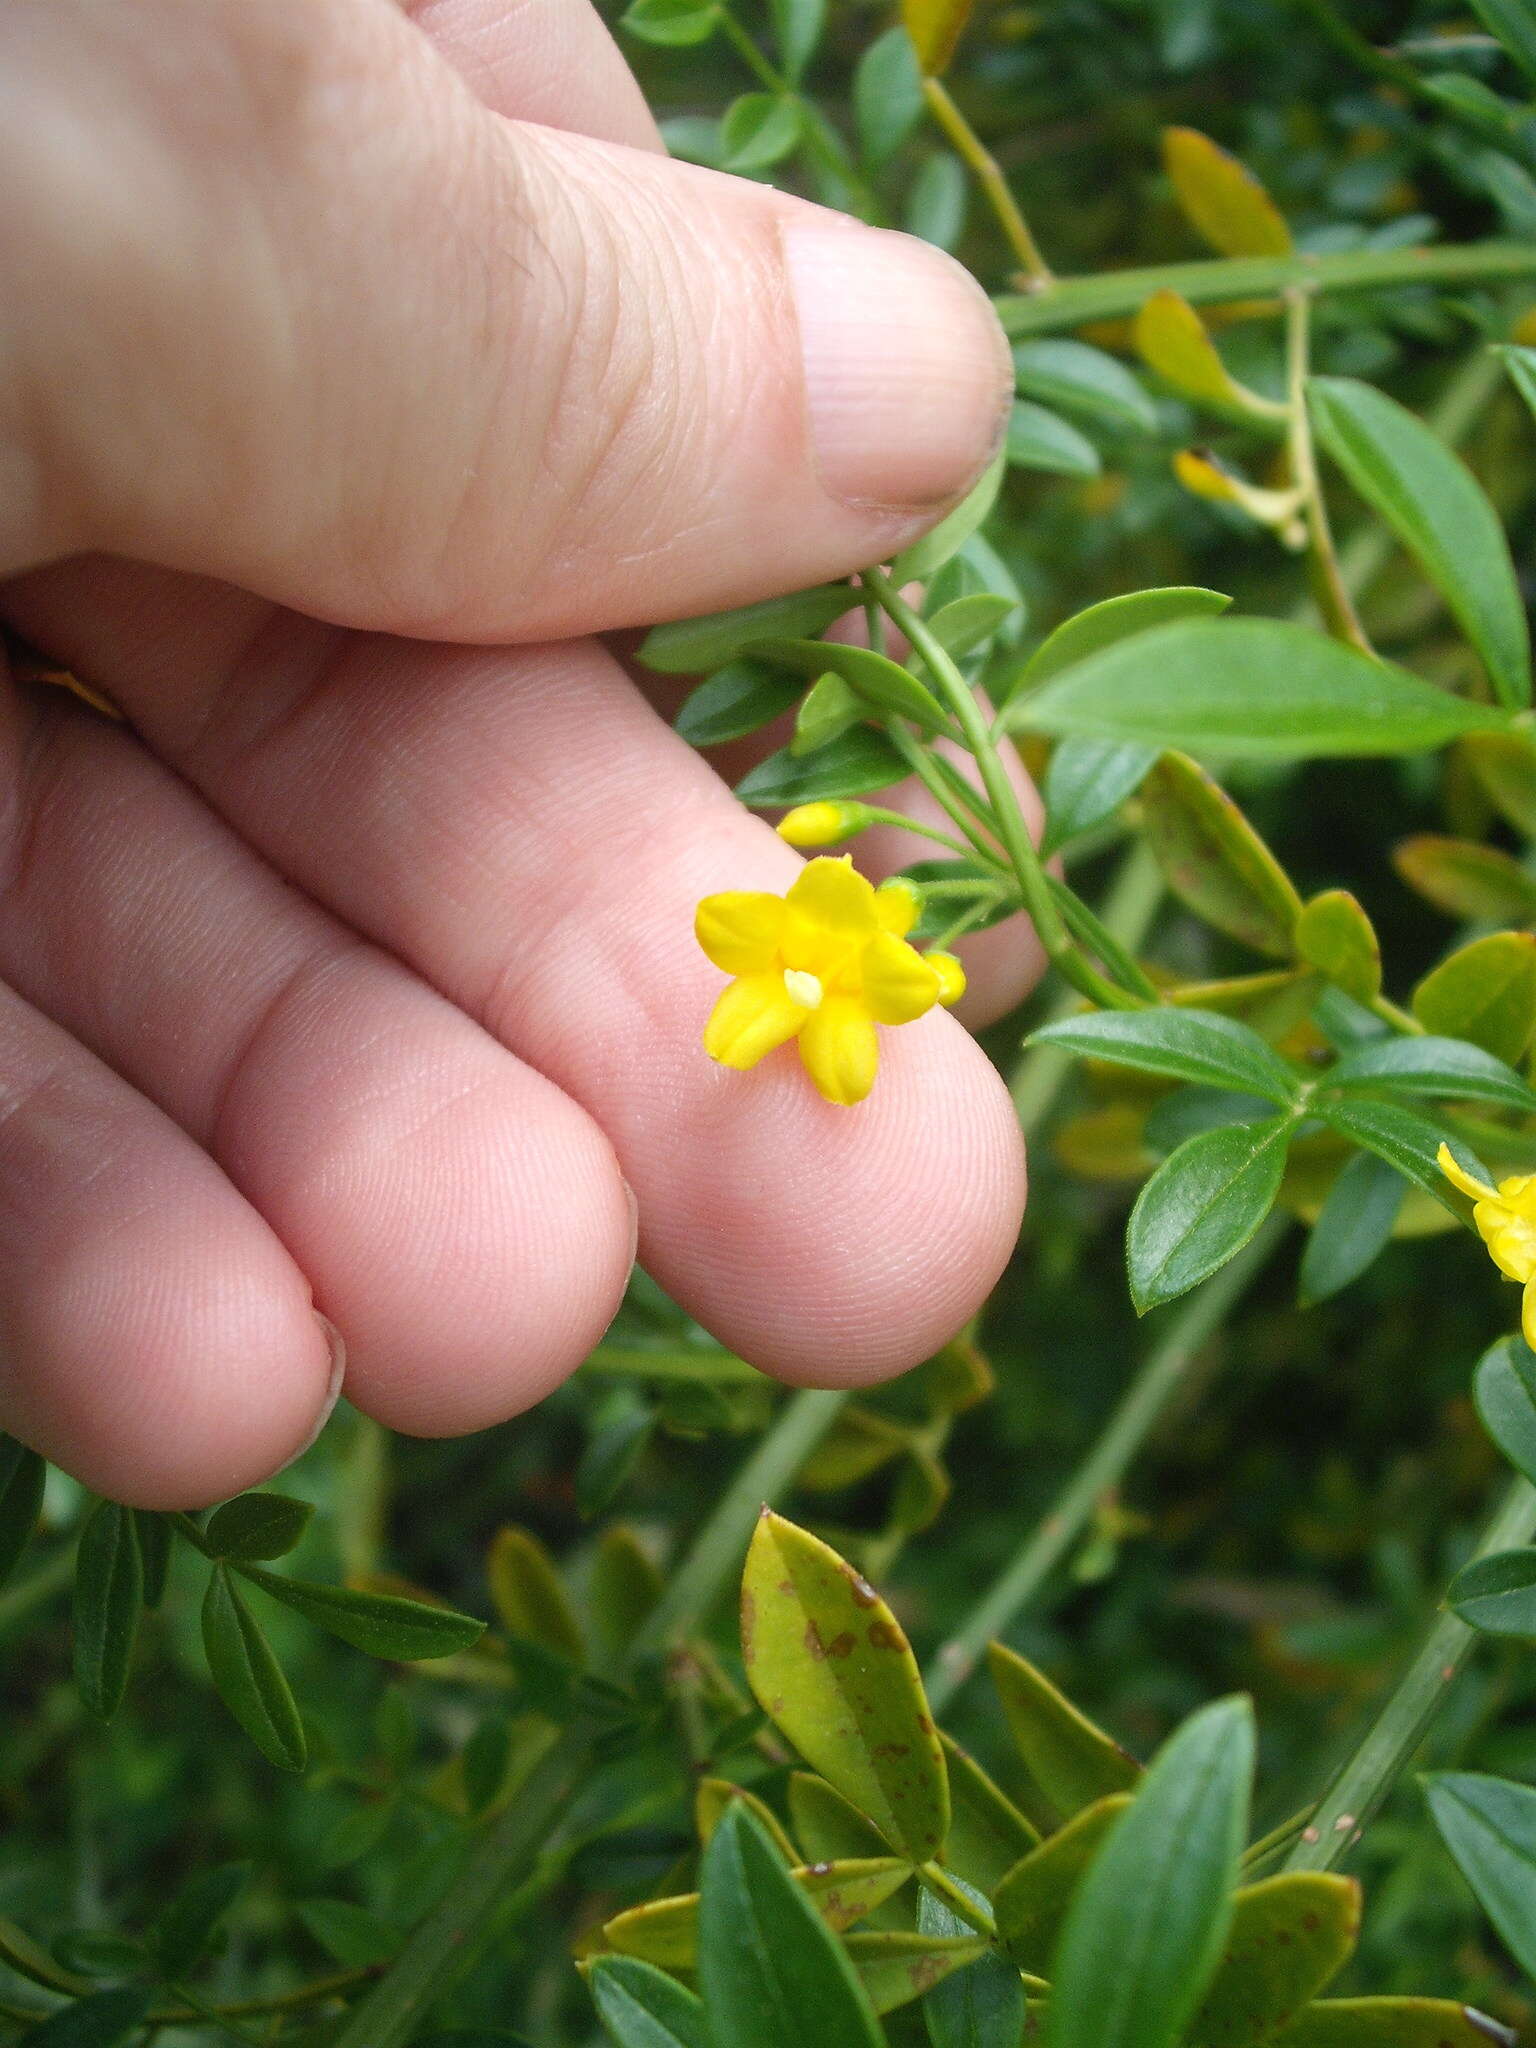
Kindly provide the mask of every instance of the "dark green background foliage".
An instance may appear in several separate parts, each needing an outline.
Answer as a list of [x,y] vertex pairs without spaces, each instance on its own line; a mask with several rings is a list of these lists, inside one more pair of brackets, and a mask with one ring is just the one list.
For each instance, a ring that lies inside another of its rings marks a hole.
[[[122,1645],[100,1644],[82,1696],[73,1679],[69,1589],[82,1494],[50,1474],[42,1529],[0,1594],[0,1913],[49,1953],[59,1984],[99,1994],[56,2041],[130,2039],[145,1999],[122,1982],[189,1980],[197,2003],[258,1999],[343,1972],[376,1972],[442,1891],[548,1724],[586,1715],[597,1741],[553,1857],[522,1856],[430,2020],[396,2039],[585,2048],[602,2038],[571,1950],[598,1922],[655,1891],[694,1845],[692,1794],[700,1773],[748,1778],[782,1815],[785,1772],[762,1769],[754,1712],[723,1713],[699,1672],[640,1661],[632,1700],[584,1680],[533,1608],[483,1645],[413,1666],[380,1665],[240,1581],[295,1691],[311,1759],[302,1777],[265,1763],[211,1689],[198,1618],[209,1567],[178,1539],[164,1601],[143,1619],[123,1707],[106,1723]],[[1472,1362],[1514,1321],[1514,1300],[1466,1231],[1395,1242],[1344,1292],[1300,1313],[1294,1227],[1203,1348],[1171,1415],[1006,1636],[1139,1757],[1218,1695],[1251,1694],[1259,1723],[1258,1834],[1313,1798],[1403,1664],[1468,1550],[1504,1468],[1470,1401]],[[1198,126],[1249,162],[1312,250],[1536,237],[1536,117],[1519,114],[1505,152],[1350,60],[1309,6],[1262,0],[1005,0],[977,11],[948,82],[1018,192],[1052,267],[1070,276],[1204,255],[1171,200],[1158,149],[1166,125]],[[660,1562],[680,1556],[787,1397],[744,1376],[709,1377],[709,1343],[640,1279],[609,1344],[683,1359],[670,1380],[589,1367],[532,1415],[465,1443],[398,1444],[345,1411],[280,1487],[318,1510],[277,1570],[332,1584],[346,1575],[490,1616],[487,1549],[508,1521],[537,1533],[577,1588],[589,1587],[602,1531],[622,1522]],[[778,1503],[878,1578],[925,1664],[1051,1505],[1158,1331],[1132,1313],[1122,1253],[1131,1182],[1084,1177],[1052,1149],[1036,1140],[1024,1239],[976,1335],[996,1390],[922,1439],[949,1472],[949,1499],[910,1436],[950,1410],[915,1378],[862,1403],[866,1448],[885,1429],[900,1455],[811,1472]],[[1160,396],[1155,431],[1079,416],[1097,476],[1013,469],[987,533],[1029,601],[1028,647],[1094,599],[1157,585],[1200,585],[1231,594],[1238,612],[1288,617],[1304,598],[1302,569],[1263,532],[1179,488],[1169,456],[1196,439],[1231,448],[1255,475],[1254,439]],[[1376,924],[1398,1000],[1447,950],[1459,927],[1399,879],[1391,849],[1416,833],[1516,840],[1443,756],[1244,765],[1225,780],[1301,890],[1350,889]],[[1379,384],[1423,415],[1450,405],[1529,587],[1536,426],[1485,350],[1524,308],[1520,289],[1466,284],[1325,297],[1314,314],[1314,368]],[[1532,1992],[1456,1872],[1410,1774],[1349,1863],[1367,1891],[1362,1944],[1337,1992],[1453,1995],[1526,2027]],[[994,223],[926,124],[844,177],[812,150],[758,173],[949,242],[993,290],[1006,290],[1011,265]],[[1536,1781],[1536,1658],[1513,1640],[1484,1644],[1433,1726],[1426,1767]],[[725,38],[679,49],[625,40],[675,148],[709,161],[773,146],[742,113],[722,141],[719,118],[755,82]],[[1380,650],[1436,681],[1466,680],[1468,656],[1418,572],[1394,555],[1364,588],[1363,613]],[[1441,71],[1517,96],[1519,75],[1456,9],[1368,4],[1348,21],[1395,63],[1418,62],[1415,39],[1458,32]],[[839,0],[803,88],[849,139],[855,66],[889,15]],[[1142,957],[1188,981],[1253,971],[1252,955],[1166,902]],[[230,2039],[351,2043],[336,2007],[166,2025],[160,2048]],[[958,1692],[943,1721],[1014,1792],[1018,1775],[995,1698],[977,1681]],[[1280,387],[1277,323],[1223,329],[1228,366],[1262,391]],[[985,1038],[1010,1078],[1046,998]],[[1122,854],[1088,842],[1071,879],[1097,903]],[[1099,1078],[1071,1074],[1051,1108],[1056,1125],[1101,1102]],[[58,2001],[0,1966],[0,2009],[39,2012]],[[1346,563],[1367,522],[1337,478],[1330,494]],[[726,1599],[712,1639],[735,1681],[741,1664]],[[911,2013],[890,2022],[893,2042],[923,2039]],[[744,4],[740,20],[767,48],[771,30]]]

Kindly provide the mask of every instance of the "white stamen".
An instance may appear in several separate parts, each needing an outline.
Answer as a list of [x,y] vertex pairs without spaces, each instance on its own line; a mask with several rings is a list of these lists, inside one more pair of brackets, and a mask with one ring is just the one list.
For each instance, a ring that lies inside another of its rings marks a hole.
[[785,969],[783,973],[784,984],[787,992],[793,1001],[809,1010],[818,1008],[823,998],[824,991],[821,981],[814,975],[802,970]]

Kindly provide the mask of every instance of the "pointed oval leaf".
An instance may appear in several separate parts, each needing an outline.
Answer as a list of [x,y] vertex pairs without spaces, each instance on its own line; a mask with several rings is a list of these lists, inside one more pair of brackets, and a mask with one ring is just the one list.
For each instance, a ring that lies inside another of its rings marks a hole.
[[620,18],[620,26],[641,40],[662,47],[688,47],[707,41],[719,24],[720,15],[712,0],[635,0]]
[[902,20],[912,41],[921,71],[925,76],[938,77],[946,70],[970,12],[971,0],[902,0]]
[[[911,1876],[911,1866],[902,1860],[885,1857],[799,1865],[789,1871],[828,1927],[838,1932],[855,1925],[891,1897]],[[611,1948],[667,1968],[694,1969],[698,1954],[700,1894],[694,1893],[650,1901],[621,1913],[605,1923],[603,1933]],[[722,1809],[708,1839],[712,1842],[728,1811],[746,1810],[777,1852],[782,1853],[781,1831],[769,1834],[756,1808],[736,1799]]]
[[279,1558],[293,1549],[302,1538],[314,1511],[311,1503],[280,1494],[252,1493],[227,1502],[216,1510],[202,1530],[207,1555],[218,1558],[258,1561]]
[[1380,946],[1373,925],[1356,898],[1347,890],[1335,889],[1316,895],[1303,906],[1292,934],[1297,956],[1323,974],[1357,1002],[1370,1004],[1381,991],[1382,973]]
[[23,2048],[115,2048],[138,2029],[150,2004],[151,1993],[146,1987],[126,1986],[95,1993],[59,2010],[21,2037]]
[[1002,624],[1020,610],[1017,601],[1009,596],[989,591],[976,591],[951,599],[927,619],[928,628],[934,639],[958,660],[987,644],[995,635]]
[[1359,756],[1411,754],[1437,748],[1467,732],[1505,729],[1508,716],[1497,707],[1467,703],[1388,663],[1373,660],[1323,635],[1281,621],[1193,619],[1156,627],[1093,653],[1034,694],[1010,705],[1007,725],[1060,734],[1078,732],[1166,747],[1209,749],[1233,757],[1286,759],[1322,755]]
[[[1018,1971],[997,1954],[989,1952],[948,1976],[925,1995],[924,2015],[932,2048],[1019,2048],[1026,2017],[1024,1990]],[[970,1938],[975,1931],[947,1905],[924,1889],[918,1906],[918,1932],[953,1939]]]
[[1525,1547],[1504,1551],[1473,1561],[1454,1577],[1447,1595],[1447,1604],[1467,1624],[1483,1633],[1536,1640],[1536,1548]]
[[1486,1431],[1507,1459],[1529,1480],[1536,1484],[1536,1357],[1517,1334],[1493,1344],[1478,1363],[1473,1380],[1474,1401]]
[[299,1713],[287,1680],[263,1632],[247,1608],[225,1565],[213,1569],[202,1610],[203,1645],[213,1682],[229,1710],[266,1757],[281,1769],[302,1771],[308,1750]]
[[[801,1860],[778,1818],[762,1800],[746,1788],[722,1779],[706,1777],[700,1780],[695,1796],[694,1809],[695,1825],[701,1846],[706,1846],[721,1818],[733,1800],[744,1803],[779,1849],[788,1865],[796,1868]],[[883,1855],[883,1849],[877,1848],[872,1854]]]
[[[921,539],[894,559],[891,572],[897,586],[910,582],[926,582],[970,543],[994,507],[1006,466],[1006,452],[1000,448],[990,465],[963,500]],[[930,166],[952,165],[960,174],[962,196],[964,188],[964,172],[952,157],[930,158]],[[912,232],[922,231],[908,222]],[[936,0],[939,6],[946,4],[946,0]]]
[[1153,292],[1134,316],[1133,339],[1145,364],[1181,395],[1229,412],[1248,413],[1253,402],[1250,393],[1230,374],[1201,316],[1191,304],[1177,292],[1166,288]]
[[1097,477],[1103,465],[1096,446],[1077,428],[1050,410],[1029,400],[1017,400],[1011,410],[1004,444],[1008,464],[1046,473],[1083,478]]
[[866,795],[904,780],[909,771],[903,759],[885,735],[868,726],[856,726],[802,759],[786,748],[768,757],[737,783],[735,793],[742,803],[758,808],[788,807],[825,799],[836,800]]
[[1220,255],[1233,257],[1289,254],[1293,246],[1289,228],[1264,186],[1245,165],[1201,132],[1187,127],[1170,127],[1163,132],[1164,164],[1181,208],[1193,226]]
[[144,1579],[144,1601],[147,1608],[157,1608],[163,1597],[167,1581],[172,1544],[170,1520],[167,1515],[151,1511],[135,1510]]
[[698,1974],[715,2048],[885,2048],[868,1998],[844,1950],[751,1815],[737,1803],[723,1818],[703,1856],[698,1914]]
[[1129,1793],[1120,1793],[1100,1800],[1082,1810],[1006,1873],[996,1888],[993,1901],[999,1933],[1017,1967],[1038,1975],[1046,1970],[1078,1885],[1112,1826],[1131,1803]]
[[[1034,689],[1060,673],[1121,640],[1182,619],[1214,618],[1231,606],[1229,596],[1198,586],[1174,586],[1144,590],[1104,600],[1068,618],[1055,628],[1023,667],[1013,691]],[[1014,723],[1025,722],[1022,712]]]
[[1337,1974],[1352,1953],[1360,1930],[1360,1888],[1353,1880],[1325,1873],[1284,1873],[1238,1891],[1221,1964],[1187,2034],[1192,2048],[1242,2048],[1280,2032]]
[[402,1938],[398,1930],[372,1912],[344,1898],[318,1897],[295,1902],[294,1911],[310,1935],[334,1960],[347,1968],[367,1968],[387,1963],[400,1947]]
[[545,1545],[531,1531],[514,1524],[505,1524],[495,1534],[487,1556],[486,1571],[492,1602],[499,1619],[511,1634],[578,1665],[585,1660],[585,1640],[557,1568]]
[[753,651],[762,640],[773,637],[811,637],[820,633],[856,606],[856,595],[847,585],[837,583],[723,612],[653,627],[636,658],[654,672],[707,675]]
[[471,1647],[484,1633],[485,1623],[451,1609],[407,1598],[282,1577],[255,1566],[239,1567],[245,1577],[272,1597],[366,1654],[404,1662],[445,1656]]
[[725,664],[690,693],[678,713],[674,728],[689,744],[702,748],[719,745],[755,732],[791,710],[800,696],[800,682],[760,663],[744,659]]
[[908,718],[928,732],[941,732],[949,722],[943,709],[925,686],[897,663],[867,647],[818,640],[774,639],[762,642],[762,656],[805,676],[818,677],[828,672],[841,678],[864,704],[886,713]]
[[741,95],[727,108],[721,123],[722,168],[739,175],[749,175],[772,167],[794,151],[802,136],[801,104],[792,96],[763,91]]
[[946,1864],[961,1880],[990,1894],[997,1882],[1039,1843],[1039,1831],[966,1750],[941,1730],[940,1740],[945,1756],[951,1796],[951,1824],[945,1851]]
[[1052,749],[1042,790],[1048,822],[1041,850],[1047,855],[1112,815],[1139,786],[1158,757],[1156,750],[1138,744],[1069,736]]
[[1324,1077],[1327,1086],[1348,1089],[1377,1089],[1390,1094],[1479,1101],[1527,1115],[1536,1113],[1536,1093],[1509,1065],[1467,1041],[1427,1034],[1420,1036],[1389,1037],[1360,1047],[1342,1056]]
[[1170,2048],[1198,2007],[1219,1965],[1233,1910],[1232,1899],[1246,1827],[1254,1753],[1253,1713],[1245,1698],[1217,1701],[1185,1721],[1154,1758],[1129,1809],[1116,1821],[1076,1892],[1057,1946],[1047,2030],[1050,2048]]
[[1500,701],[1514,708],[1530,704],[1530,644],[1523,603],[1501,522],[1484,492],[1461,459],[1413,414],[1373,386],[1348,378],[1314,378],[1308,388],[1308,403],[1320,440],[1356,490],[1418,560],[1481,657]]
[[585,1970],[587,1981],[599,2015],[617,2048],[712,2048],[700,1999],[669,1976],[641,1961],[623,1957],[598,1957]]
[[74,1670],[80,1693],[88,1708],[102,1719],[111,1719],[124,1695],[143,1604],[143,1565],[134,1510],[101,1500],[91,1512],[81,1532],[76,1562],[74,1601]]
[[1536,882],[1513,857],[1497,848],[1438,835],[1423,834],[1400,842],[1393,850],[1393,864],[1404,881],[1427,900],[1454,916],[1507,924],[1536,922]]
[[1131,1213],[1127,1234],[1127,1256],[1132,1298],[1139,1314],[1185,1293],[1224,1264],[1252,1238],[1273,1205],[1283,1178],[1287,1148],[1295,1126],[1292,1118],[1282,1117],[1258,1123],[1227,1125],[1192,1136],[1170,1154],[1144,1186]]
[[892,1845],[919,1863],[941,1854],[950,1818],[945,1764],[910,1646],[893,1614],[872,1588],[825,1543],[765,1508],[752,1539],[742,1589],[742,1647],[750,1684],[762,1707],[812,1766],[874,1823]]
[[866,720],[869,708],[840,675],[829,672],[819,676],[806,693],[796,713],[794,732],[787,751],[797,760],[825,745]]
[[1357,1152],[1347,1161],[1332,1184],[1307,1241],[1300,1268],[1298,1293],[1304,1307],[1331,1298],[1365,1271],[1389,1241],[1408,1188],[1401,1174],[1372,1152]]
[[1171,889],[1208,924],[1260,952],[1284,960],[1293,956],[1295,928],[1303,910],[1299,895],[1269,849],[1233,801],[1198,764],[1181,753],[1167,753],[1156,763],[1140,788],[1144,833]]
[[809,1861],[835,1861],[841,1859],[877,1859],[885,1855],[887,1845],[877,1829],[851,1803],[820,1778],[798,1770],[790,1775],[788,1797],[795,1838]]
[[1476,735],[1462,743],[1462,752],[1484,791],[1504,819],[1527,839],[1536,839],[1536,747],[1525,733]]
[[870,1931],[847,1935],[844,1945],[877,2014],[889,2013],[925,1994],[956,1971],[963,1970],[988,1953],[988,1938],[973,1933],[960,1936],[945,1936],[903,1931]]
[[620,1523],[606,1528],[598,1544],[588,1580],[587,1604],[594,1637],[611,1662],[618,1663],[657,1604],[663,1584],[660,1572],[634,1530]]
[[1536,936],[1518,932],[1500,932],[1472,941],[1441,962],[1416,988],[1410,1001],[1413,1014],[1428,1032],[1467,1040],[1512,1065],[1521,1058],[1536,1033]]
[[1361,1097],[1320,1098],[1316,1107],[1333,1131],[1378,1156],[1460,1218],[1455,1199],[1437,1163],[1438,1147],[1446,1139],[1443,1129],[1429,1118],[1398,1104]]
[[35,1531],[40,1517],[46,1476],[46,1465],[38,1454],[12,1437],[0,1435],[0,1587],[5,1584]]
[[1489,2021],[1480,2026],[1470,2009],[1448,2001],[1414,1998],[1382,1997],[1344,2000],[1321,2001],[1307,2008],[1283,2035],[1275,2048],[1487,2048],[1501,2036]]
[[1106,428],[1142,434],[1157,432],[1158,421],[1155,407],[1135,375],[1115,357],[1084,342],[1062,338],[1050,338],[1018,343],[1013,350],[1017,391],[1023,396],[1077,414]]
[[854,69],[852,96],[854,119],[864,157],[874,166],[883,163],[906,141],[923,116],[925,105],[922,76],[910,35],[900,23],[879,36],[865,48]]
[[1473,9],[1490,33],[1496,37],[1510,57],[1530,79],[1536,80],[1536,10],[1529,0],[1472,0]]
[[1016,1747],[1033,1781],[1054,1813],[1063,1820],[1112,1794],[1133,1790],[1143,1774],[1141,1764],[1083,1714],[1027,1659],[996,1641],[988,1649],[988,1669],[1004,1710]]
[[1057,1044],[1072,1052],[1174,1079],[1231,1089],[1288,1106],[1298,1098],[1299,1079],[1260,1036],[1242,1023],[1218,1012],[1170,1007],[1156,1010],[1096,1012],[1046,1025],[1031,1035],[1030,1044]]
[[1438,1772],[1423,1781],[1433,1818],[1455,1861],[1517,1963],[1528,1976],[1536,1973],[1536,1788],[1481,1774]]

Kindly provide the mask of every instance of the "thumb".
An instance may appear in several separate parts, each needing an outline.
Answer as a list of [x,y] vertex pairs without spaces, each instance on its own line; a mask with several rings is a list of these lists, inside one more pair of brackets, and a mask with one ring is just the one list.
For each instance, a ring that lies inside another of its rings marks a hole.
[[1009,378],[1007,351],[983,293],[957,264],[922,242],[866,228],[767,188],[490,113],[389,0],[149,0],[114,10],[83,0],[22,1],[0,27],[0,268],[36,285],[0,345],[0,464],[16,483],[0,513],[0,570],[93,548],[211,574],[338,622],[453,638],[550,637],[710,609],[882,560],[923,529],[979,474],[999,433]]

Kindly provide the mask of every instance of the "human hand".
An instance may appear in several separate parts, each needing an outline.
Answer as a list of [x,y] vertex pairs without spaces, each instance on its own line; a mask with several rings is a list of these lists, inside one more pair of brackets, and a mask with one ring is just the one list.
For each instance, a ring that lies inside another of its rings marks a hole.
[[[987,458],[1007,393],[1007,354],[980,292],[948,258],[761,187],[667,161],[623,58],[580,0],[12,0],[0,22],[0,574],[7,621],[124,708],[115,726],[53,691],[0,692],[0,1423],[113,1497],[162,1508],[231,1495],[293,1457],[326,1413],[340,1329],[349,1398],[393,1428],[432,1435],[484,1427],[538,1400],[585,1356],[618,1304],[635,1246],[660,1283],[724,1341],[783,1379],[834,1384],[881,1378],[929,1354],[980,1303],[1012,1246],[1023,1196],[1022,1148],[1004,1089],[960,1025],[939,1012],[889,1038],[876,1094],[855,1112],[820,1102],[790,1056],[742,1077],[712,1068],[698,1041],[719,978],[693,947],[692,906],[712,889],[785,888],[799,862],[672,733],[594,632],[735,604],[891,557],[965,489]],[[1027,968],[992,936],[972,972],[981,1004],[1011,1000]]]

